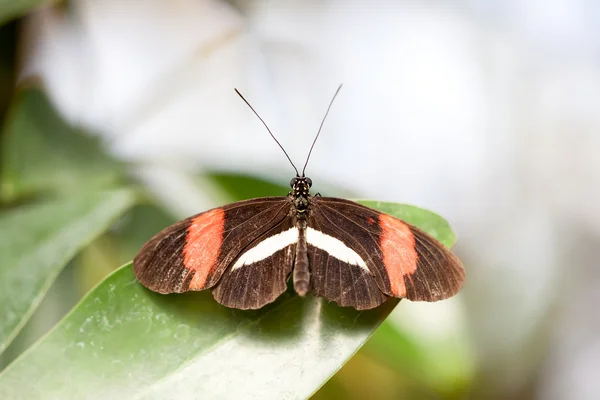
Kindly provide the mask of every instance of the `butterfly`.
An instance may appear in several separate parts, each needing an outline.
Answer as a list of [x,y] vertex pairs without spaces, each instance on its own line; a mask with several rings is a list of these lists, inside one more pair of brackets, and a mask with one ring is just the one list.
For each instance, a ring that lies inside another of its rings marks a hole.
[[296,175],[290,182],[291,189],[287,196],[258,198],[236,202],[192,216],[164,229],[143,245],[133,262],[135,276],[148,289],[163,294],[210,289],[216,301],[227,307],[242,309],[257,309],[276,300],[287,288],[287,282],[291,275],[295,292],[301,296],[311,293],[343,306],[362,310],[377,307],[391,297],[422,301],[436,301],[451,297],[461,289],[465,279],[465,271],[459,259],[438,241],[420,229],[395,217],[346,199],[311,195],[312,180],[304,175],[306,166],[332,104],[340,89],[341,84],[332,99],[313,142],[301,174],[263,120],[243,96],[235,90],[262,122],[295,169]]

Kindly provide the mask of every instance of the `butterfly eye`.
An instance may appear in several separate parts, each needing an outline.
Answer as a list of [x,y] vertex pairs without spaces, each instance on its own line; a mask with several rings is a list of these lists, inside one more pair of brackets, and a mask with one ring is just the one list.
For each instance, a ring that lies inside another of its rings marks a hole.
[[307,177],[306,180],[307,183],[310,188],[312,185],[312,181],[311,179]]
[[298,180],[295,176],[292,180],[291,178],[290,184],[290,188],[291,187],[293,188],[296,184]]

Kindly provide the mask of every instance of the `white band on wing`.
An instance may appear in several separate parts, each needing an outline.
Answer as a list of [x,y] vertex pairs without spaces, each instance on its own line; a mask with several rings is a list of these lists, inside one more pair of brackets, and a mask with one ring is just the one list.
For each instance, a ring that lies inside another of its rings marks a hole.
[[[297,242],[299,237],[298,227],[294,227],[269,237],[258,244],[241,255],[232,267],[232,271],[240,268],[245,265],[249,265],[265,259],[288,246]],[[309,227],[306,232],[307,238],[307,243],[326,252],[331,256],[341,261],[349,264],[358,266],[369,273],[369,270],[364,260],[353,250],[347,246],[340,240]]]
[[297,227],[294,227],[287,230],[266,238],[261,242],[241,255],[232,267],[232,271],[240,268],[245,265],[249,265],[265,259],[292,244],[297,242],[299,237],[299,232]]
[[333,257],[339,260],[352,265],[356,265],[368,272],[370,272],[365,262],[356,252],[334,237],[328,235],[309,227],[307,230],[307,243],[324,251]]

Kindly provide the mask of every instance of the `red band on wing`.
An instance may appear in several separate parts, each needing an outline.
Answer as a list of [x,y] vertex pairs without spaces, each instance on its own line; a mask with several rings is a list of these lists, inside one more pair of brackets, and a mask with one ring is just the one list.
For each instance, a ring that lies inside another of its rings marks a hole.
[[389,278],[392,294],[397,297],[406,297],[406,287],[404,281],[404,276],[413,274],[417,267],[418,256],[415,247],[415,239],[407,224],[395,218],[385,214],[380,214],[379,219],[381,230],[380,243],[383,253],[383,261]]
[[223,209],[219,208],[203,213],[192,220],[187,232],[186,244],[183,250],[184,262],[185,268],[195,273],[188,287],[193,290],[203,290],[208,276],[215,268],[220,252],[223,236],[225,215]]

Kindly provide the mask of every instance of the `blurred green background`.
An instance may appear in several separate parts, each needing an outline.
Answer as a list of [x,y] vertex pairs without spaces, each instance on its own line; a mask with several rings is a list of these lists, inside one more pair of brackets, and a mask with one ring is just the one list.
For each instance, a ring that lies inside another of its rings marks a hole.
[[[600,176],[600,115],[594,107],[600,101],[599,8],[589,1],[371,1],[152,1],[80,0],[52,2],[34,0],[18,2],[0,1],[0,120],[2,125],[0,172],[0,292],[14,301],[3,309],[17,309],[21,298],[33,301],[32,314],[22,328],[14,315],[0,315],[0,336],[9,346],[0,352],[0,394],[4,369],[58,323],[90,290],[120,266],[130,261],[144,241],[175,220],[217,205],[251,197],[287,194],[291,168],[259,124],[231,90],[237,86],[264,117],[297,164],[301,163],[329,99],[339,81],[345,82],[307,171],[323,195],[387,200],[416,204],[438,211],[451,222],[459,238],[455,250],[467,267],[467,286],[455,299],[433,304],[401,302],[370,339],[312,398],[358,399],[595,399],[600,391],[600,343],[598,310],[600,214],[597,205]],[[17,272],[25,285],[13,285]],[[364,326],[376,326],[383,314]]]

